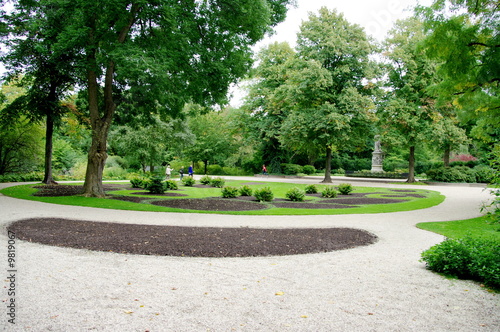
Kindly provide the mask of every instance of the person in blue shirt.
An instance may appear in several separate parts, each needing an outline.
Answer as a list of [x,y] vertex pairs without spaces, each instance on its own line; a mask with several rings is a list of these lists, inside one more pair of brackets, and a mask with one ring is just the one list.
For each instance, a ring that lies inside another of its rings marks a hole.
[[193,177],[194,172],[193,171],[193,167],[191,164],[188,169],[188,175],[192,177]]

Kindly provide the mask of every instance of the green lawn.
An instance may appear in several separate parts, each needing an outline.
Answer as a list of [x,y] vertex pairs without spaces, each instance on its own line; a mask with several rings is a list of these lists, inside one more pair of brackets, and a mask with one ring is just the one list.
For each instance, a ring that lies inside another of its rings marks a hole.
[[[444,199],[443,195],[435,191],[420,189],[413,189],[413,193],[425,196],[425,198],[417,198],[409,197],[401,199],[401,203],[383,204],[367,204],[355,208],[341,209],[315,209],[293,208],[278,208],[267,202],[268,208],[263,210],[230,212],[222,211],[211,211],[189,210],[164,207],[141,203],[134,203],[110,199],[90,198],[79,196],[57,197],[46,197],[32,196],[37,190],[31,185],[23,185],[6,188],[0,191],[3,195],[24,199],[57,204],[126,210],[165,212],[206,213],[216,213],[240,215],[324,215],[347,214],[382,213],[423,209],[440,204]],[[264,187],[270,187],[274,194],[275,199],[279,198],[284,199],[287,191],[295,187],[304,189],[306,185],[300,184],[265,182],[252,181],[250,185],[248,181],[227,180],[225,185],[237,187],[248,184],[253,190]],[[221,188],[198,188],[179,185],[179,190],[174,191],[188,196],[182,197],[166,197],[151,195],[140,195],[140,197],[155,199],[173,199],[221,197]],[[369,197],[381,197],[385,194],[398,194],[389,188],[354,187],[354,193],[370,193]],[[145,190],[136,189],[132,190],[117,190],[108,193],[110,195],[134,196],[134,192],[140,192]],[[320,198],[307,196],[305,200],[311,202],[319,200]],[[317,184],[319,192],[326,186]],[[121,183],[128,185],[129,181]]]
[[454,221],[440,222],[429,222],[416,224],[418,228],[441,234],[449,238],[458,239],[464,238],[468,236],[474,238],[490,238],[500,242],[500,225],[488,223],[486,217],[480,217],[471,219]]

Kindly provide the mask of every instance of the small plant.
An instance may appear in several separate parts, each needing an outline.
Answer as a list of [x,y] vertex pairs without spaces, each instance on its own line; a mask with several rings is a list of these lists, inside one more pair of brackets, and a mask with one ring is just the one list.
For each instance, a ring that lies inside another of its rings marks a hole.
[[274,197],[274,195],[269,187],[263,187],[265,188],[257,189],[254,191],[254,195],[258,202],[262,201],[272,201]]
[[224,179],[220,177],[215,177],[217,178],[213,178],[210,182],[210,185],[213,187],[220,188],[224,187],[225,181]]
[[487,239],[467,237],[463,239],[447,239],[443,242],[432,247],[422,253],[422,260],[430,270],[450,276],[453,276],[464,279],[470,279],[482,282],[486,285],[496,289],[500,289],[500,248],[497,241],[491,239]]
[[305,188],[305,193],[310,194],[314,194],[318,193],[318,189],[316,185],[312,184],[313,185],[307,185]]
[[334,198],[337,196],[337,192],[335,188],[332,186],[328,186],[324,188],[321,194],[322,197],[329,198]]
[[210,176],[206,175],[205,175],[199,180],[201,184],[205,185],[209,185],[211,183],[212,179]]
[[172,180],[168,180],[166,181],[165,182],[165,188],[168,190],[176,190],[178,189],[178,185],[176,181]]
[[239,192],[241,196],[252,196],[252,189],[247,185],[245,185],[239,188]]
[[286,196],[289,200],[294,201],[303,201],[305,196],[305,192],[296,187],[291,189],[286,193]]
[[302,171],[307,175],[311,175],[316,173],[316,168],[314,166],[310,165],[304,165]]
[[152,177],[154,178],[150,178],[145,188],[149,193],[156,194],[163,194],[165,191],[165,186],[162,181],[163,179],[159,177]]
[[338,185],[338,190],[341,195],[349,195],[353,190],[353,186],[351,184],[347,183],[343,183]]
[[239,190],[236,187],[224,186],[221,191],[223,199],[224,198],[234,198],[238,197]]
[[144,179],[140,177],[135,177],[131,179],[130,178],[130,182],[132,186],[132,188],[144,188]]
[[189,186],[192,187],[196,182],[197,181],[193,178],[188,176],[189,177],[183,177],[182,181],[185,186]]

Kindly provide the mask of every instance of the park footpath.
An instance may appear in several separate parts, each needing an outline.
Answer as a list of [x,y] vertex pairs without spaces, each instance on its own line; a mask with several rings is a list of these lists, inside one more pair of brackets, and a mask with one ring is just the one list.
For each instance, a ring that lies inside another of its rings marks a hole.
[[[415,224],[421,222],[459,220],[480,216],[480,205],[490,198],[488,191],[478,187],[458,186],[429,186],[424,188],[441,192],[447,199],[438,206],[417,211],[375,214],[319,216],[242,216],[121,211],[58,205],[15,199],[0,195],[0,244],[1,270],[4,276],[0,329],[4,331],[483,331],[500,331],[500,295],[488,291],[472,281],[451,280],[429,271],[419,259],[422,251],[443,240],[443,236],[416,228]],[[5,226],[16,220],[41,216],[111,222],[159,225],[280,228],[289,227],[348,227],[368,230],[379,238],[374,245],[333,252],[288,256],[233,258],[162,257],[120,254],[53,247],[9,238]],[[334,178],[334,184],[351,181],[352,185],[404,188],[416,188],[405,184],[377,183]],[[249,181],[282,181],[300,183],[319,183],[319,178],[284,179],[248,177]],[[8,242],[15,243],[15,267],[8,267]],[[9,301],[15,300],[15,324],[9,323]],[[7,295],[13,284],[15,295]],[[0,184],[1,188],[15,184]]]

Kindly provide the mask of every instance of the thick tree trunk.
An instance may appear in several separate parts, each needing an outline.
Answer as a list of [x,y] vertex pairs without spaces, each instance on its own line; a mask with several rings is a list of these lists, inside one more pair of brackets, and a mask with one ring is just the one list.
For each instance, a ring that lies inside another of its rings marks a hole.
[[47,113],[46,126],[46,136],[45,149],[44,178],[42,183],[47,184],[58,184],[53,180],[52,166],[53,144],[54,120],[52,112]]
[[331,168],[332,152],[332,148],[329,146],[327,146],[326,151],[326,161],[325,172],[325,176],[322,182],[320,183],[332,183],[331,174]]
[[409,173],[407,181],[408,183],[412,183],[416,182],[415,177],[415,146],[410,146],[409,165]]
[[443,159],[444,165],[445,167],[449,167],[450,163],[450,160],[451,148],[450,144],[447,144],[445,147]]

